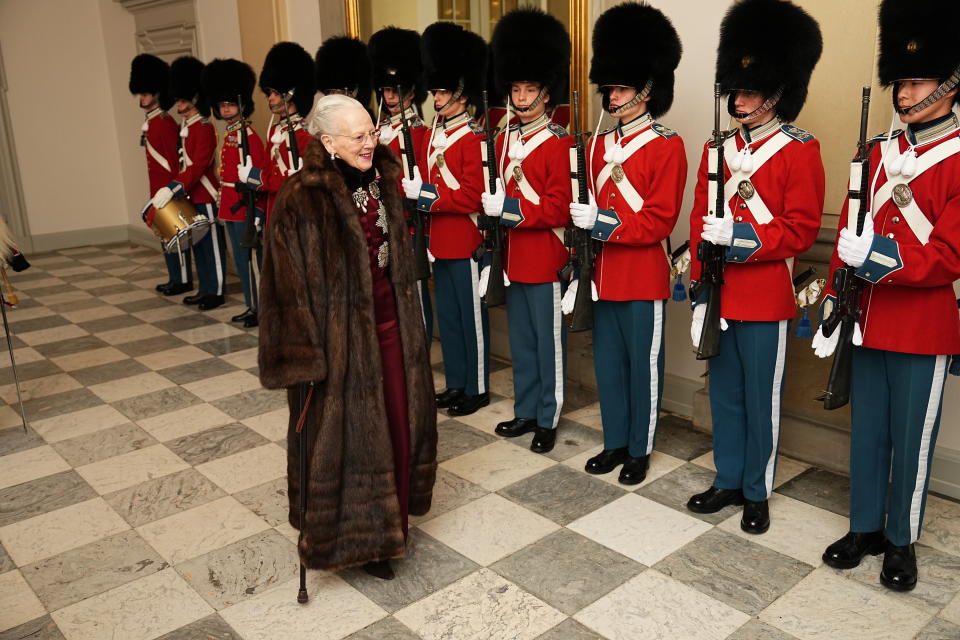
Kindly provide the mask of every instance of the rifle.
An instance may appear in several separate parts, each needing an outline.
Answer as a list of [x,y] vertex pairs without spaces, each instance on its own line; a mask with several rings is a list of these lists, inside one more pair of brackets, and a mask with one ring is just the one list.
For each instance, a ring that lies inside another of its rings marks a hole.
[[292,98],[292,91],[280,95],[284,106],[284,115],[282,119],[286,121],[288,129],[287,133],[288,139],[288,151],[290,156],[291,164],[290,170],[293,171],[299,169],[300,160],[300,156],[296,134],[293,125],[290,120],[290,116],[288,108],[288,95]]
[[[404,198],[405,207],[409,211],[414,231],[413,243],[415,276],[416,280],[424,280],[430,277],[430,268],[427,253],[427,244],[425,232],[425,214],[417,209],[417,201]],[[400,85],[397,85],[396,90],[399,101],[404,165],[408,179],[413,177],[416,164],[411,131],[406,118],[404,103],[404,97]]]
[[[723,273],[725,261],[725,247],[702,240],[697,245],[697,256],[701,264],[700,279],[690,286],[690,299],[696,303],[702,293],[706,291],[707,296],[705,317],[696,356],[698,360],[713,358],[720,353],[721,287],[724,282]],[[713,138],[710,144],[710,155],[714,155],[716,159],[714,171],[708,174],[708,180],[714,182],[716,190],[716,197],[713,203],[715,217],[720,218],[724,216],[725,204],[724,186],[725,181],[723,144],[724,134],[720,127],[721,99],[721,85],[715,82],[714,89],[715,106]]]
[[[484,300],[488,308],[505,304],[505,295],[503,255],[503,230],[497,218],[481,214],[478,221],[478,226],[483,235],[483,240],[474,253],[474,258],[480,260],[485,254],[489,254],[489,274],[487,288]],[[484,147],[485,153],[484,166],[487,172],[488,192],[492,194],[496,191],[496,184],[499,173],[496,151],[496,132],[490,119],[488,99],[488,93],[485,89],[482,93],[485,125],[485,136]]]
[[[249,249],[260,249],[260,230],[257,219],[259,214],[256,205],[256,196],[254,190],[244,183],[237,190],[241,196],[239,201],[231,207],[231,211],[235,212],[241,208],[245,208],[245,221],[244,234],[240,241],[240,246]],[[251,159],[247,129],[247,125],[243,113],[242,96],[238,95],[238,105],[241,121],[241,125],[239,131],[241,164],[246,164],[247,160]]]
[[[594,260],[598,252],[589,230],[573,227],[570,235],[572,247],[575,257],[573,263],[578,285],[570,325],[571,332],[578,332],[592,329],[593,321],[593,302],[592,297]],[[575,171],[571,172],[571,179],[575,181],[577,192],[577,201],[581,204],[587,204],[589,199],[584,137],[590,134],[580,131],[580,115],[578,90],[573,90],[572,113],[574,136],[574,147],[572,156],[575,164]]]
[[[830,410],[840,408],[849,402],[850,396],[851,375],[854,331],[861,315],[860,300],[866,281],[858,277],[854,267],[845,264],[834,272],[832,285],[837,295],[837,302],[831,313],[822,323],[822,334],[829,338],[838,327],[840,332],[825,393],[818,399],[823,401],[825,409]],[[851,215],[857,215],[857,234],[862,234],[865,218],[869,213],[870,154],[873,146],[866,142],[871,88],[862,87],[861,119],[857,154],[851,165],[850,190],[848,194],[848,220]]]

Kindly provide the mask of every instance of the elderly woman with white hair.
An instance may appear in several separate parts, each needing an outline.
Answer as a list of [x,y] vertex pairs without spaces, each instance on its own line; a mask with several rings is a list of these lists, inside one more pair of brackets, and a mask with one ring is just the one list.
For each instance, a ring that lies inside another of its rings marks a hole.
[[[398,189],[399,160],[378,142],[378,132],[362,104],[344,94],[321,97],[308,118],[308,128],[314,139],[305,149],[302,170],[288,178],[279,192],[266,240],[261,287],[259,362],[262,386],[287,389],[290,414],[288,437],[289,519],[300,530],[299,553],[305,567],[331,570],[362,564],[370,574],[389,579],[394,576],[388,560],[404,555],[408,516],[429,511],[436,471],[436,417],[433,383],[407,230]],[[301,441],[306,443],[307,455],[301,468]],[[305,512],[301,514],[301,490],[306,491]]]

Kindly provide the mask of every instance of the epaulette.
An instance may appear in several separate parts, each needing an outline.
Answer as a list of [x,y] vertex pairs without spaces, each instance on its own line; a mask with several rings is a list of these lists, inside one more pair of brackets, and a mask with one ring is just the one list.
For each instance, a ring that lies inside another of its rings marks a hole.
[[481,126],[474,120],[470,120],[468,125],[473,133],[477,135],[485,134],[485,129]]
[[547,124],[547,129],[557,137],[561,138],[565,137],[569,135],[566,129],[560,125],[552,122]]
[[[886,140],[888,136],[888,132],[883,132],[879,134],[868,140],[868,142],[881,142]],[[895,129],[889,134],[891,139],[895,139],[904,133],[905,129]]]
[[785,124],[781,126],[781,131],[798,142],[805,143],[815,139],[815,136],[803,129],[791,124]]
[[678,135],[675,131],[659,123],[655,122],[651,126],[652,130],[659,135],[664,138],[669,138],[674,137]]

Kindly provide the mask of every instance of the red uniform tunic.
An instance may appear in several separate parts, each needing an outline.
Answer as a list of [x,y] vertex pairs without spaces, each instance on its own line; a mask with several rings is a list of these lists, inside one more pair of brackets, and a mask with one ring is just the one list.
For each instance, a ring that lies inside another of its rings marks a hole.
[[[467,113],[462,113],[438,126],[433,136],[423,136],[423,146],[417,148],[417,158],[422,159],[426,169],[422,174],[424,185],[418,208],[430,212],[430,251],[437,259],[468,259],[481,242],[481,236],[471,215],[475,216],[481,208],[480,195],[484,188],[481,160],[481,145],[484,138],[481,131]],[[438,135],[442,146],[446,138],[445,148],[437,148]]]
[[176,176],[179,162],[177,147],[179,137],[179,129],[174,119],[166,112],[158,108],[146,113],[146,120],[142,129],[141,144],[145,150],[151,198],[161,188],[167,186]]
[[[574,141],[561,126],[551,123],[545,115],[521,127],[512,126],[508,134],[511,144],[520,136],[528,153],[515,171],[515,163],[501,153],[508,136],[501,135],[497,142],[498,159],[503,156],[504,162],[500,172],[504,175],[505,198],[501,224],[507,227],[504,262],[506,274],[511,281],[527,283],[557,282],[557,271],[561,269],[567,260],[567,253],[561,238],[563,230],[569,223],[569,204],[571,200],[571,187],[569,175],[569,153]],[[529,195],[535,195],[537,200],[530,199]]]
[[[861,300],[861,326],[864,347],[912,354],[947,355],[960,353],[960,318],[952,283],[960,277],[960,153],[954,153],[914,177],[909,183],[913,201],[929,225],[929,237],[926,243],[921,242],[914,227],[924,232],[919,224],[912,225],[892,198],[881,204],[873,219],[875,239],[867,260],[856,273],[874,284],[865,286]],[[948,129],[929,141],[922,133],[916,151],[919,166],[923,166],[925,154],[933,153],[945,145],[958,145],[958,129],[955,121],[950,120]],[[881,170],[874,183],[881,160],[882,142],[876,139],[871,155],[870,179],[873,186],[871,201],[889,180],[886,170]],[[905,134],[899,133],[892,143],[887,164],[910,145]],[[843,265],[835,248],[831,261],[830,284],[835,269]],[[847,224],[848,201],[844,203],[840,221],[841,228]],[[826,295],[836,295],[831,286]],[[907,181],[899,177],[896,182]]]
[[180,130],[180,170],[173,180],[194,204],[216,203],[219,187],[219,181],[216,175],[214,158],[217,144],[217,135],[213,124],[198,113],[184,122]]
[[[749,179],[755,192],[752,198],[745,199],[737,188],[743,181],[733,185],[734,193],[727,201],[735,221],[733,245],[728,248],[722,289],[721,316],[727,320],[776,321],[793,318],[797,311],[792,281],[792,265],[788,261],[811,247],[817,238],[824,201],[824,172],[818,143],[812,135],[792,125],[784,125],[775,120],[755,129],[751,135],[751,148],[755,164],[759,165],[764,146],[784,142],[783,136],[789,137],[785,145],[764,162]],[[691,238],[691,280],[699,279],[701,266],[696,257],[696,246],[700,242],[703,225],[702,218],[712,206],[708,201],[708,152],[705,145],[699,169],[694,203],[690,218]],[[729,181],[733,174],[728,161],[747,144],[740,129],[725,141],[725,180]],[[767,223],[761,224],[761,200],[772,217]]]
[[[268,222],[278,192],[285,179],[290,175],[293,160],[289,148],[289,130],[291,126],[283,121],[272,126],[268,130],[267,165],[261,176],[261,185],[258,190],[266,194],[266,205],[265,214]],[[303,126],[303,121],[297,116],[293,116],[291,119],[300,158],[309,143],[313,138]],[[302,160],[298,160],[298,165]]]
[[[241,139],[238,123],[228,127],[220,155],[220,172],[221,186],[219,216],[220,220],[235,221],[244,221],[246,212],[241,208],[234,213],[230,208],[241,199],[234,186],[238,178],[237,165],[242,162],[240,150]],[[262,169],[266,164],[266,159],[263,142],[248,123],[247,129],[249,148],[253,167]]]
[[[648,114],[603,135],[590,148],[592,155],[592,183],[596,190],[596,200],[600,213],[592,236],[605,243],[594,264],[594,279],[600,299],[613,301],[666,299],[670,294],[670,262],[666,255],[663,243],[675,226],[681,206],[686,177],[687,163],[682,139],[674,132],[654,122]],[[604,154],[618,142],[625,151],[633,151],[620,165],[623,173],[619,183],[613,174],[618,163],[604,161]]]

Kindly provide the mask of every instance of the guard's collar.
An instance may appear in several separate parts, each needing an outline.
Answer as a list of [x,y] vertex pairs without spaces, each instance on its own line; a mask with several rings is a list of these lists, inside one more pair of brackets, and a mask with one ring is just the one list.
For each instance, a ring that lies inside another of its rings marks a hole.
[[249,124],[242,118],[231,124],[226,127],[226,132],[228,133],[236,131],[246,124]]
[[769,122],[752,128],[745,125],[741,126],[740,130],[743,138],[747,144],[761,141],[773,133],[782,126],[783,122],[779,117],[775,116]]
[[[412,106],[412,105],[405,110],[406,117],[408,121],[418,118],[418,114]],[[401,113],[397,113],[390,116],[389,121],[391,125],[399,125],[401,122]]]
[[616,130],[620,137],[628,137],[646,128],[652,124],[653,118],[649,112],[646,112],[626,123],[620,123],[617,125]]
[[183,124],[188,127],[198,121],[203,119],[202,114],[198,113],[185,120]]
[[550,117],[545,113],[529,123],[519,123],[511,127],[511,129],[517,130],[522,138],[523,137],[535,133],[547,125],[550,121]]
[[160,115],[164,112],[160,107],[156,107],[146,113],[145,118],[148,121]]
[[[468,112],[464,111],[464,112],[453,117],[444,119],[442,123],[442,127],[444,131],[449,131],[458,127],[470,120],[470,116]],[[440,127],[440,123],[438,123],[438,128]]]
[[927,122],[910,124],[907,127],[906,133],[908,142],[912,145],[922,145],[930,143],[945,137],[956,131],[960,126],[956,114],[952,112],[944,116]]

